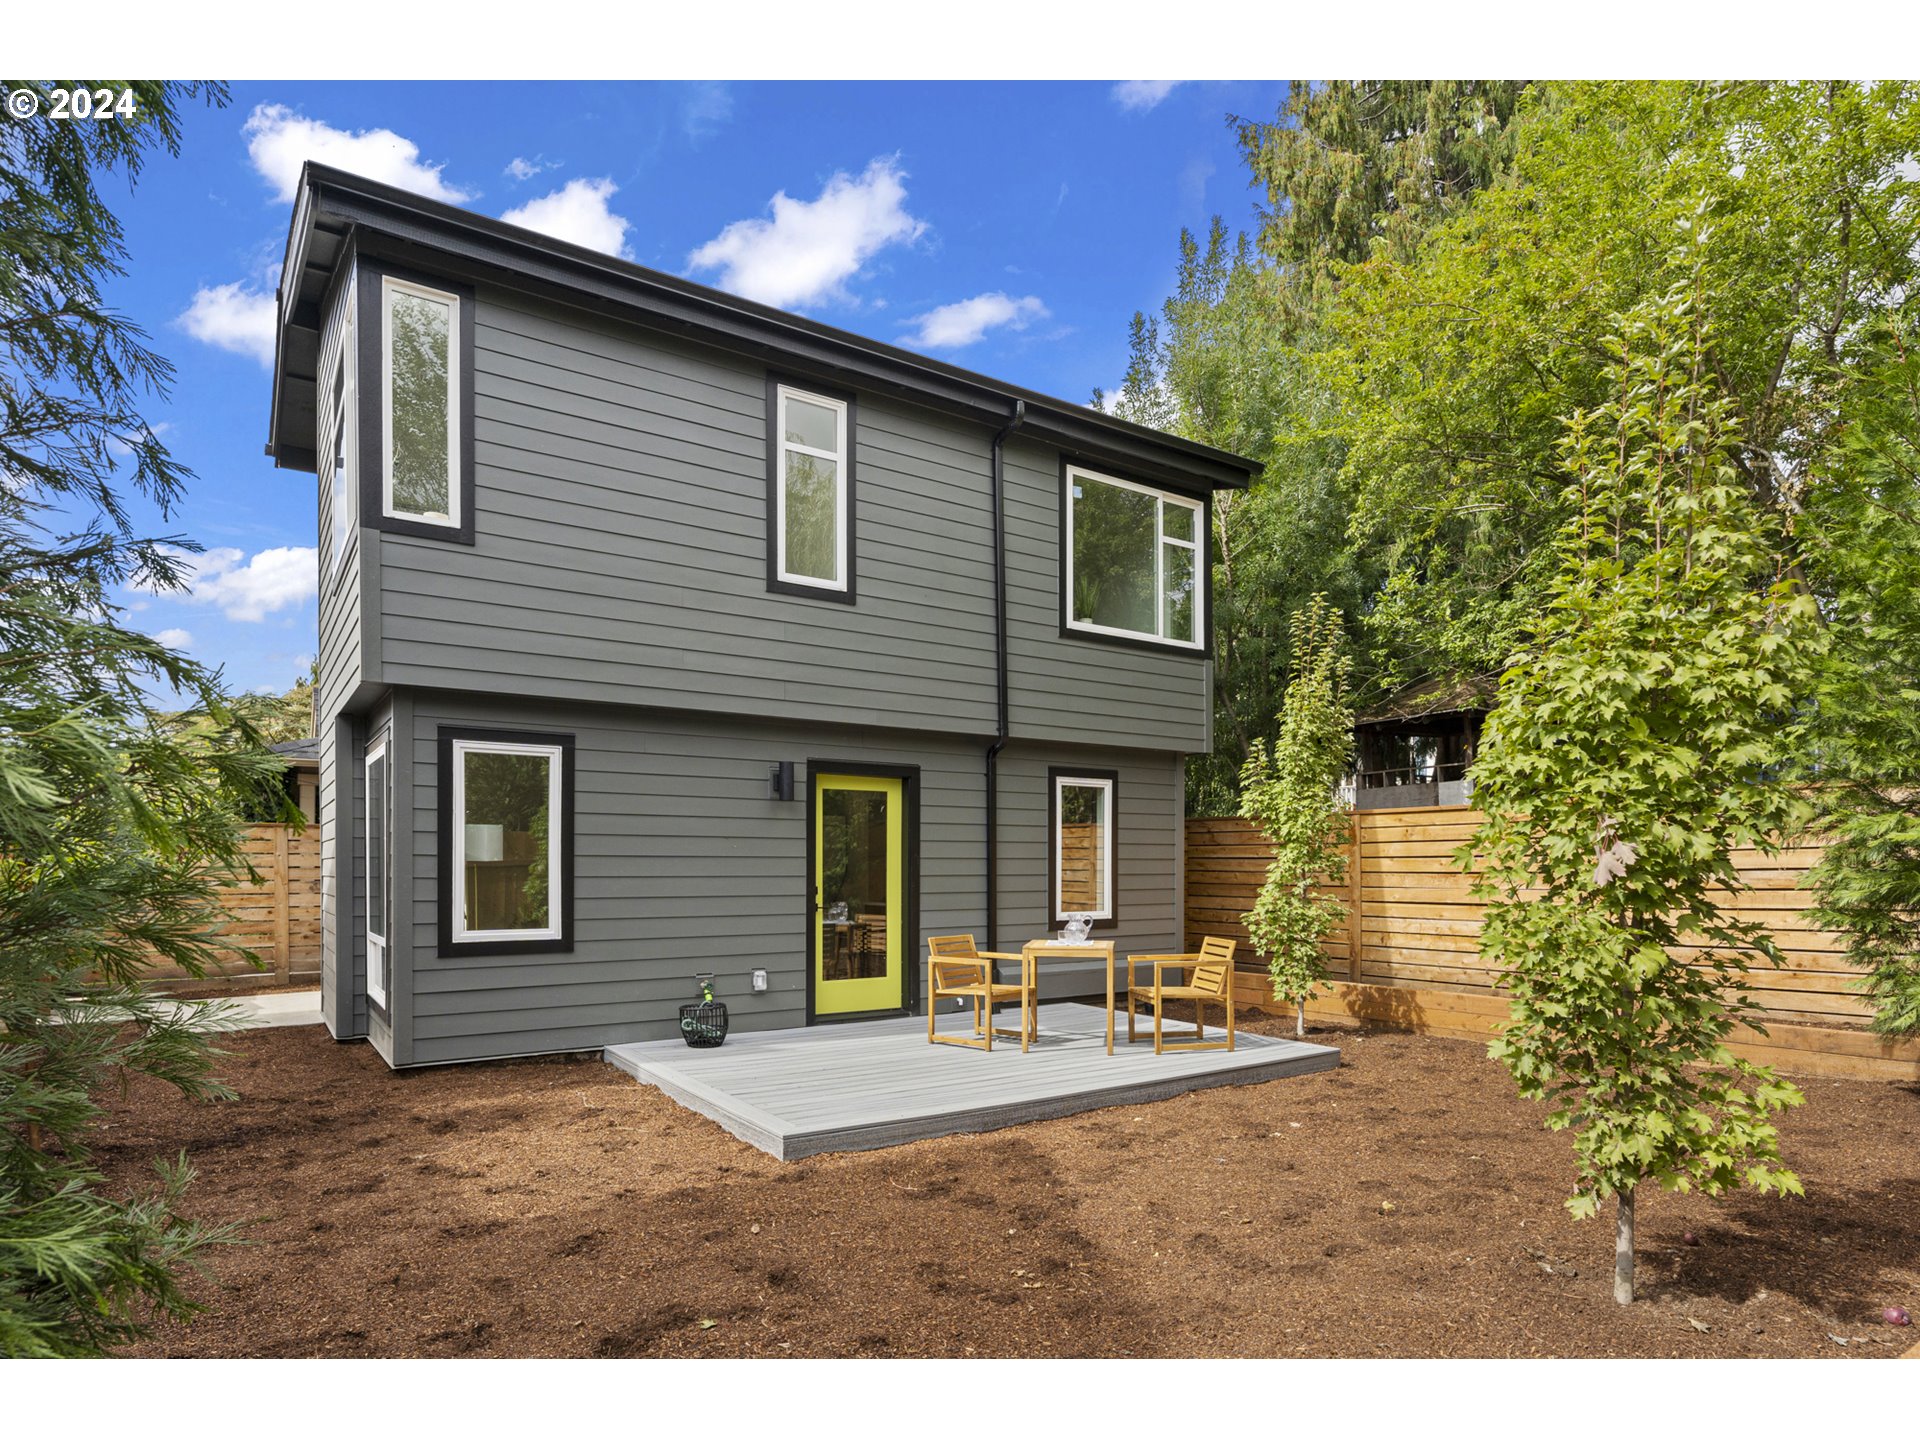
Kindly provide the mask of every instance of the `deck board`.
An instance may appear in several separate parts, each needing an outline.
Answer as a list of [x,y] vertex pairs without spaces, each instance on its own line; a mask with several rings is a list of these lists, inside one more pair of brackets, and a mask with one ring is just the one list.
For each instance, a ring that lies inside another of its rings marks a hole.
[[[608,1047],[607,1061],[777,1158],[795,1159],[824,1152],[873,1149],[949,1134],[982,1131],[1104,1107],[1148,1102],[1211,1086],[1256,1083],[1337,1067],[1338,1049],[1278,1037],[1240,1033],[1236,1050],[1154,1054],[1149,1041],[1127,1046],[1124,1015],[1118,1018],[1115,1055],[1105,1054],[1105,1015],[1099,1006],[1059,1002],[1039,1007],[1040,1041],[1024,1056],[1017,1041],[998,1040],[992,1053],[927,1043],[924,1018],[905,1017],[855,1024],[736,1034],[716,1050],[693,1050],[678,1039]],[[946,1014],[941,1029],[965,1032],[965,1017]],[[1191,1034],[1191,1025],[1168,1023],[1167,1034]],[[1003,1023],[1018,1028],[1012,1012]]]

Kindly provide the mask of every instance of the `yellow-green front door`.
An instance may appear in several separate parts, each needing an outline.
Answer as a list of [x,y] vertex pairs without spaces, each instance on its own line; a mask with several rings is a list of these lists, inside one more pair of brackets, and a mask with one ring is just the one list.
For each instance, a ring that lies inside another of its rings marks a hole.
[[905,888],[905,785],[899,778],[821,773],[812,776],[814,816],[814,1014],[827,1016],[903,1008]]

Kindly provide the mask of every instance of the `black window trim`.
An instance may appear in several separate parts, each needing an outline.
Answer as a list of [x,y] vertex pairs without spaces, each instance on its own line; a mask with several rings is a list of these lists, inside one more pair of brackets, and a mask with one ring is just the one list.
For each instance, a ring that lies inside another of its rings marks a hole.
[[[766,373],[766,581],[768,593],[849,605],[857,603],[858,540],[857,439],[858,403],[855,393],[804,376],[770,370]],[[846,587],[841,589],[807,585],[781,579],[779,563],[780,463],[779,391],[782,387],[836,401],[846,407],[846,452],[844,470],[846,525]]]
[[[1214,644],[1214,608],[1211,581],[1212,539],[1212,497],[1200,489],[1188,490],[1118,468],[1094,456],[1062,451],[1059,458],[1057,494],[1058,556],[1058,622],[1060,638],[1200,660],[1212,660]],[[1203,589],[1200,643],[1196,646],[1157,638],[1102,634],[1071,626],[1067,574],[1070,543],[1068,500],[1069,471],[1076,468],[1200,504],[1201,510],[1196,562]]]
[[[575,738],[574,734],[441,725],[438,730],[437,759],[437,929],[438,953],[441,958],[520,954],[569,953],[574,949],[575,835]],[[455,741],[553,746],[561,749],[561,875],[558,885],[549,876],[549,901],[558,890],[561,935],[557,938],[491,941],[454,941],[453,932],[453,761]]]
[[[388,533],[470,546],[475,543],[474,403],[475,293],[473,285],[394,264],[361,252],[358,258],[356,353],[360,526]],[[458,361],[459,453],[456,464],[460,523],[456,526],[389,516],[385,512],[385,428],[382,399],[385,379],[382,364],[384,329],[383,283],[386,277],[455,296],[459,300]]]
[[1118,927],[1120,912],[1120,778],[1117,770],[1097,767],[1069,766],[1050,766],[1047,770],[1047,929],[1056,931],[1064,927],[1058,890],[1059,870],[1059,818],[1058,801],[1059,781],[1080,779],[1102,781],[1109,784],[1109,842],[1112,865],[1109,917],[1092,921],[1091,930],[1110,930]]

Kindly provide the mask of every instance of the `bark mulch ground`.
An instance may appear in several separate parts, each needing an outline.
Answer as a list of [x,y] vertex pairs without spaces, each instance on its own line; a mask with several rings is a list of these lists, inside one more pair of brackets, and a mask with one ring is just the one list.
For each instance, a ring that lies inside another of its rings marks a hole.
[[[392,1356],[1894,1356],[1917,1334],[1881,1323],[1884,1305],[1920,1306],[1920,1087],[1804,1080],[1808,1103],[1784,1120],[1785,1152],[1808,1188],[1804,1199],[1646,1195],[1640,1207],[1641,1303],[1622,1309],[1610,1301],[1611,1223],[1569,1220],[1570,1151],[1476,1044],[1389,1033],[1327,1032],[1345,1051],[1338,1071],[874,1152],[779,1163],[597,1061],[548,1060],[390,1074],[371,1051],[302,1027],[235,1038],[225,1072],[240,1100],[199,1106],[144,1082],[115,1107],[101,1157],[116,1181],[135,1185],[154,1157],[187,1149],[199,1172],[188,1205],[202,1219],[250,1221],[250,1244],[221,1251],[196,1289],[212,1311],[189,1326],[168,1326],[132,1353],[149,1355]],[[1248,1029],[1285,1028],[1277,1019],[1248,1016]]]

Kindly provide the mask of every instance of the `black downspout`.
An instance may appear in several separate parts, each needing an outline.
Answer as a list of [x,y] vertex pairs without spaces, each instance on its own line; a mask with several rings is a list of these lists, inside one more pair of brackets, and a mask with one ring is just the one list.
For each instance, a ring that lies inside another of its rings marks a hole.
[[997,759],[1009,739],[1010,719],[1007,650],[1006,562],[1004,512],[1004,441],[1025,422],[1025,401],[1016,399],[1010,421],[993,436],[991,448],[991,495],[993,514],[993,549],[996,687],[996,733],[985,753],[985,842],[986,950],[998,950],[997,839]]

